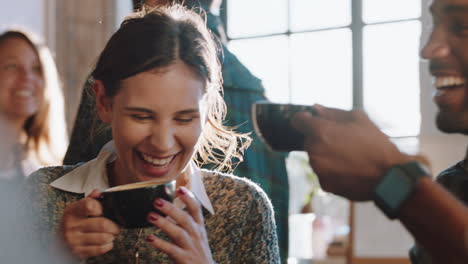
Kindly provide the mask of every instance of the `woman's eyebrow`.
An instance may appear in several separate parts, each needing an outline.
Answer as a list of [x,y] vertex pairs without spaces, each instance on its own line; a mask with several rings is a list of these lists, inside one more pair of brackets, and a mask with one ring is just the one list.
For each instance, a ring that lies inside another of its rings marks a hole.
[[125,110],[130,111],[142,112],[146,113],[153,114],[154,112],[148,109],[139,107],[124,107]]
[[[136,107],[125,107],[123,108],[127,111],[142,112],[146,113],[153,114],[155,113],[151,110],[146,108]],[[200,112],[198,108],[194,108],[192,109],[187,109],[179,111],[177,111],[177,114],[189,114],[198,113]]]
[[179,114],[186,114],[199,113],[199,109],[197,108],[193,108],[195,109],[189,109],[183,110],[176,112]]

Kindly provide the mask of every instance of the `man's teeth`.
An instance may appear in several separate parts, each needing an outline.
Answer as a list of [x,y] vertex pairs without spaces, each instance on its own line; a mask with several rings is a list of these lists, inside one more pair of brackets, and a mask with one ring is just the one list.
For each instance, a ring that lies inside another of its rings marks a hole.
[[33,92],[32,94],[32,91],[28,90],[18,90],[20,91],[16,91],[14,94],[15,96],[26,97],[32,96]]
[[141,153],[144,160],[156,166],[163,166],[168,165],[171,161],[173,157],[174,156],[168,157],[170,158],[161,159],[155,158],[150,156],[143,153]]
[[435,83],[436,88],[442,88],[446,87],[455,86],[464,85],[466,81],[465,78],[456,76],[440,76],[436,78]]

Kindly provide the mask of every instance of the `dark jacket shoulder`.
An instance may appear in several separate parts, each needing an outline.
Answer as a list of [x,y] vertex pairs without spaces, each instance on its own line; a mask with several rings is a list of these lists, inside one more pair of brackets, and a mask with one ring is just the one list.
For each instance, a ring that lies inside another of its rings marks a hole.
[[468,204],[468,173],[463,165],[464,161],[459,162],[440,173],[436,180],[442,185],[449,191],[466,204]]

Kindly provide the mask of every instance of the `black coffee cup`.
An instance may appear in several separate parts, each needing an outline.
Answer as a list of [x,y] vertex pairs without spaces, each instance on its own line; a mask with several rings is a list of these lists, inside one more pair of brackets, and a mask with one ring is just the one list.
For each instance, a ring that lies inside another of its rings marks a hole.
[[118,186],[105,190],[98,199],[103,207],[103,216],[111,220],[125,228],[140,228],[152,226],[147,219],[149,212],[155,212],[161,215],[166,216],[161,212],[153,207],[153,203],[155,199],[160,198],[172,202],[174,198],[175,190],[175,181],[172,181],[164,184],[157,184],[149,182],[136,183]]
[[294,114],[298,112],[306,111],[316,115],[317,113],[315,109],[311,106],[301,105],[272,103],[267,101],[258,101],[252,105],[252,115],[253,125],[255,132],[259,137],[271,150],[283,152],[296,151],[294,150],[300,151],[304,150],[304,135],[299,132],[291,126],[291,119]]

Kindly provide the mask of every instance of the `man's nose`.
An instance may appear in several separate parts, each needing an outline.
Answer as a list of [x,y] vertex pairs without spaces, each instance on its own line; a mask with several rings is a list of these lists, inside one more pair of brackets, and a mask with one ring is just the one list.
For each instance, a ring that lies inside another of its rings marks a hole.
[[450,47],[446,33],[440,29],[435,29],[431,34],[429,39],[421,51],[420,56],[424,59],[430,60],[437,59],[441,59],[446,57],[451,53]]

